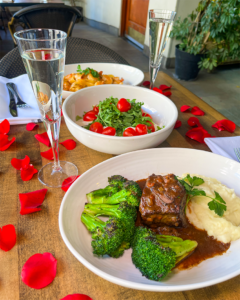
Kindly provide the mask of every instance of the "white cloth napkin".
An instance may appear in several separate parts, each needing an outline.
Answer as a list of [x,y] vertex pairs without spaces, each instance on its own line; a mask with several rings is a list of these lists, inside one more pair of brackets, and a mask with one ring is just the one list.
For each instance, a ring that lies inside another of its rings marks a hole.
[[[0,122],[5,119],[8,119],[11,125],[24,124],[31,122],[37,122],[41,121],[41,116],[30,82],[27,74],[14,78],[10,79],[0,76]],[[23,101],[28,104],[32,108],[17,108],[18,117],[14,117],[10,114],[9,107],[10,99],[8,91],[6,85],[7,82],[12,82],[16,84],[19,93]]]
[[235,147],[236,148],[240,148],[240,136],[236,136],[234,137],[230,137],[210,138],[205,138],[204,140],[207,145],[211,150],[212,152],[223,156],[234,160],[238,161],[238,160],[234,152]]

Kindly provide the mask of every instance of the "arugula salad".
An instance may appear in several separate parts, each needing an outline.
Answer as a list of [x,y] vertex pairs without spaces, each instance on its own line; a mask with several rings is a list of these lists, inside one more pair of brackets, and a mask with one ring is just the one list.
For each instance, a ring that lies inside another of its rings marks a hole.
[[104,101],[100,101],[98,105],[94,106],[92,110],[84,113],[83,117],[77,116],[76,121],[82,119],[83,127],[91,131],[102,134],[114,136],[123,136],[125,137],[142,135],[151,133],[160,130],[165,127],[159,126],[153,122],[151,115],[148,114],[142,111],[143,102],[136,102],[136,99],[131,100],[123,98],[120,99],[112,97],[108,97]]

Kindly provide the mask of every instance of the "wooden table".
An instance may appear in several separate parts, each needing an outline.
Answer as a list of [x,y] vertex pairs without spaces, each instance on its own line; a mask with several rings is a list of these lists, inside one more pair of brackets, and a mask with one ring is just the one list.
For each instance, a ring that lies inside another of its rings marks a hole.
[[[40,126],[38,130],[27,132],[24,125],[18,126],[11,126],[10,136],[16,136],[16,140],[8,150],[0,153],[0,227],[7,224],[14,224],[17,232],[17,243],[11,251],[7,252],[0,251],[0,300],[58,300],[69,294],[78,293],[87,294],[95,300],[203,300],[213,299],[234,300],[240,299],[240,275],[224,283],[209,287],[191,291],[168,293],[147,292],[129,289],[111,283],[97,276],[82,265],[70,252],[65,245],[59,233],[58,220],[59,209],[64,193],[61,189],[48,189],[48,194],[42,206],[42,211],[24,216],[19,215],[20,205],[18,194],[43,188],[35,175],[33,179],[27,182],[23,182],[20,177],[20,173],[11,166],[10,161],[13,157],[22,158],[27,155],[31,158],[31,162],[38,170],[48,162],[40,156],[40,152],[48,149],[34,138],[34,134],[44,132],[44,127]],[[31,289],[22,282],[20,277],[22,266],[32,254],[47,252],[51,252],[58,261],[57,270],[57,275],[52,284],[45,288],[40,290]],[[161,72],[158,76],[156,86],[160,84],[172,85],[172,99],[179,109],[183,105],[198,106],[207,113],[204,117],[199,117],[204,127],[214,136],[233,136],[226,131],[220,132],[210,126],[217,121],[225,117],[222,115],[167,75]],[[97,164],[112,157],[112,155],[101,153],[88,148],[78,142],[74,150],[68,151],[60,145],[60,159],[74,162],[78,167],[80,174]],[[179,118],[183,123],[182,127],[173,131],[168,139],[159,147],[179,147],[199,149],[209,151],[208,147],[184,136],[189,127],[186,121],[192,114],[179,112]],[[72,136],[62,121],[60,137],[60,142]],[[235,134],[240,136],[240,128],[236,128]],[[149,75],[146,74],[146,81]]]

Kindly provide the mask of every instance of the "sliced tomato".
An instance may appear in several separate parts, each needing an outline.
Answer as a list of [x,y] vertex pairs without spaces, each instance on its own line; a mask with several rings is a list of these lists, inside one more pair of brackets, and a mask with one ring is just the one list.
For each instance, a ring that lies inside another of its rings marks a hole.
[[135,129],[138,136],[139,135],[144,135],[148,133],[148,129],[146,125],[142,124],[138,124]]
[[142,112],[142,116],[144,117],[148,117],[152,119],[152,116],[147,113]]
[[94,107],[93,105],[93,110],[97,116],[98,112],[99,114],[99,108],[96,104]]
[[118,110],[122,112],[126,112],[131,109],[131,104],[124,98],[122,98],[118,101],[117,106]]
[[98,122],[93,122],[95,123],[91,124],[89,129],[91,129],[89,130],[97,133],[102,133],[103,131],[103,126],[102,124]]
[[125,137],[136,136],[137,135],[136,131],[132,128],[128,128],[124,130],[123,135]]
[[146,122],[150,125],[146,127],[149,128],[147,129],[152,131],[150,132],[155,132],[155,127],[153,123],[151,122]]
[[86,113],[83,117],[83,121],[92,121],[96,119],[97,119],[96,113],[94,111],[90,111]]
[[112,127],[107,127],[103,129],[102,134],[106,135],[115,136],[116,132],[116,129]]

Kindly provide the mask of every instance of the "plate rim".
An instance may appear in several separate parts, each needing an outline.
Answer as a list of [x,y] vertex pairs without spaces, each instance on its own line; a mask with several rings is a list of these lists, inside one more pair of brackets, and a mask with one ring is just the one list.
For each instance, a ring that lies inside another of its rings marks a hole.
[[85,259],[73,248],[66,235],[64,231],[62,222],[63,218],[63,208],[67,198],[68,194],[81,179],[82,176],[90,172],[100,165],[107,163],[109,161],[116,160],[120,157],[135,154],[141,152],[161,151],[163,149],[169,151],[178,151],[197,152],[202,153],[213,156],[217,158],[222,158],[228,159],[240,166],[240,163],[232,159],[224,157],[218,154],[202,150],[188,148],[174,147],[164,147],[160,148],[152,148],[135,151],[130,152],[119,155],[106,160],[94,166],[83,173],[81,175],[70,187],[63,197],[59,211],[59,227],[60,233],[65,244],[69,250],[84,266],[97,275],[106,280],[112,283],[128,288],[139,290],[149,291],[154,292],[174,292],[198,289],[214,285],[228,280],[240,275],[240,269],[228,275],[222,276],[218,278],[198,283],[187,284],[176,286],[162,286],[137,283],[116,277],[105,272],[94,266]]

